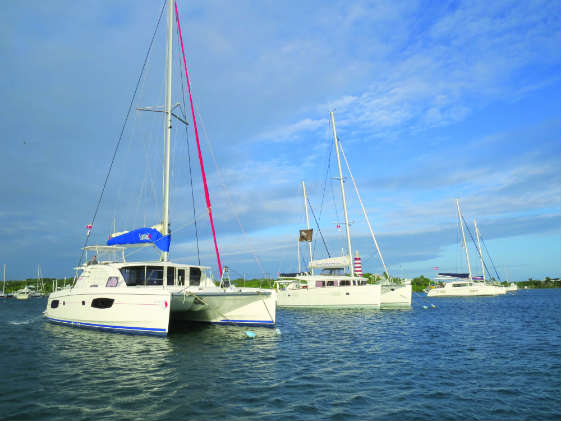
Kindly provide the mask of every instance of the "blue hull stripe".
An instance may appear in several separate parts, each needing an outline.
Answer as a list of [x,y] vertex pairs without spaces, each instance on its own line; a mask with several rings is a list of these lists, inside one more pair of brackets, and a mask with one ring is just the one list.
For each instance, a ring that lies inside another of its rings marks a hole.
[[265,325],[274,325],[274,321],[246,320],[237,320],[227,319],[223,319],[220,321],[215,323],[235,323],[246,324]]
[[121,326],[107,325],[90,323],[64,320],[51,318],[46,318],[50,321],[57,323],[61,323],[70,325],[75,326],[110,329],[131,331],[144,332],[151,332],[161,334],[166,334],[166,329],[137,327]]

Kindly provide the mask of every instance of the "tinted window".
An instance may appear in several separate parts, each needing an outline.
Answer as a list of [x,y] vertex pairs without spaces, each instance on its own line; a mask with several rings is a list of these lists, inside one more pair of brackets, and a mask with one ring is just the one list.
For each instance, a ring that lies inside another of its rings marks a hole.
[[114,276],[110,276],[112,277],[109,277],[106,283],[106,287],[116,287],[118,284],[119,278]]
[[200,285],[201,273],[201,272],[200,268],[198,268],[192,267],[191,269],[190,267],[189,278],[189,285],[192,285],[196,286]]
[[91,307],[103,309],[109,308],[113,305],[114,299],[106,298],[96,298],[92,300]]
[[175,268],[173,267],[168,267],[167,270],[167,285],[174,285],[175,273]]
[[163,267],[159,266],[148,266],[146,269],[146,285],[163,285]]
[[119,269],[125,281],[128,286],[141,285],[145,284],[145,266],[129,266],[131,267],[126,267]]
[[57,308],[59,304],[59,300],[52,300],[51,304],[51,308]]
[[177,273],[178,275],[177,282],[178,280],[178,285],[184,285],[185,279],[185,270],[183,269],[178,269]]

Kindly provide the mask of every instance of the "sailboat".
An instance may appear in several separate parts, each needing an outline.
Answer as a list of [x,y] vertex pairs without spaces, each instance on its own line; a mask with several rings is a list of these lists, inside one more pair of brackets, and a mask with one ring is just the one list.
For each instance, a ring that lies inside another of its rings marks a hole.
[[[381,286],[376,284],[369,284],[368,279],[358,275],[354,270],[349,223],[338,141],[333,112],[330,112],[335,147],[338,165],[339,177],[346,229],[347,251],[340,256],[313,260],[311,243],[313,230],[310,229],[305,184],[303,183],[303,189],[306,213],[307,229],[301,231],[299,241],[308,242],[310,258],[307,272],[289,273],[281,274],[275,283],[278,296],[277,303],[279,307],[361,307],[380,308],[381,300]],[[315,269],[320,270],[320,274],[315,274]]]
[[437,286],[429,289],[427,293],[427,297],[455,297],[478,296],[496,296],[499,292],[494,286],[482,281],[483,278],[480,280],[473,276],[472,273],[462,216],[459,199],[456,199],[458,217],[461,229],[467,267],[469,273],[439,273],[435,280],[443,283],[443,286]]
[[[58,290],[49,295],[45,314],[47,321],[74,327],[95,328],[108,331],[160,335],[167,335],[173,326],[186,322],[202,322],[218,324],[234,324],[273,327],[276,322],[276,294],[274,290],[264,290],[256,288],[237,288],[222,282],[217,286],[213,281],[209,266],[174,263],[168,259],[171,241],[169,209],[171,122],[174,116],[171,101],[174,0],[169,0],[167,22],[166,89],[164,149],[162,219],[160,224],[112,234],[106,244],[83,247],[85,258],[77,269],[79,273],[71,288]],[[125,254],[127,247],[152,246],[160,255],[160,259],[155,261],[126,261]],[[227,270],[221,267],[201,154],[199,149],[202,176],[221,278],[225,279]],[[190,88],[177,7],[175,4],[175,15],[189,92]],[[197,143],[200,148],[194,110],[191,102],[191,108]],[[88,225],[88,235],[94,223]]]

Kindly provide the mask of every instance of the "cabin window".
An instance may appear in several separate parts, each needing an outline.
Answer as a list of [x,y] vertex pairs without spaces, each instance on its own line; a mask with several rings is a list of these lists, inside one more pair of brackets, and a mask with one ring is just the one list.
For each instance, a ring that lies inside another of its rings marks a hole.
[[184,285],[185,279],[185,270],[183,269],[178,269],[177,274],[177,281],[178,285]]
[[329,280],[328,282],[327,280],[327,284],[328,288],[330,286],[337,286],[337,281],[335,281]]
[[144,285],[145,283],[145,266],[131,266],[125,267],[120,269],[120,271],[127,285],[127,286]]
[[324,287],[325,287],[325,281],[316,281],[316,282],[315,286],[319,288]]
[[57,308],[59,304],[59,300],[52,300],[51,303],[51,308]]
[[460,283],[458,284],[453,284],[453,287],[464,287],[468,285],[464,283]]
[[163,285],[163,267],[159,266],[148,266],[146,269],[146,285]]
[[200,268],[192,267],[191,269],[190,267],[189,278],[189,285],[193,286],[197,286],[200,285],[201,274],[201,270]]
[[174,285],[175,277],[175,268],[173,267],[167,267],[167,285]]
[[108,278],[106,285],[106,287],[117,287],[119,279],[119,278],[115,276],[112,276]]
[[341,286],[349,286],[351,285],[350,280],[341,280],[339,284]]
[[92,300],[91,307],[96,308],[103,309],[111,308],[114,302],[114,299],[108,298],[96,298]]

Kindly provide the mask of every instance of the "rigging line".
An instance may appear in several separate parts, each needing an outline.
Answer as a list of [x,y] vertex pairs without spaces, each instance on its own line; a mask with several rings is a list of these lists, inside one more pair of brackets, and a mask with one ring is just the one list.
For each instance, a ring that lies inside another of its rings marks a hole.
[[182,36],[177,5],[175,1],[174,3],[177,23],[185,70],[186,81],[188,89],[191,108],[194,128],[198,152],[201,171],[205,193],[205,197],[214,243],[220,277],[221,279],[223,274],[220,258],[213,219],[209,193],[206,178],[204,167],[202,154],[201,152],[199,138],[192,98],[190,85],[187,68]]
[[[224,177],[221,169],[218,165],[217,162],[204,122],[204,120],[200,111],[198,103],[194,102],[201,121],[201,126],[203,130],[205,140],[209,149],[210,153],[219,177],[221,185],[225,193],[231,209],[233,213],[243,235],[248,239],[249,238],[241,222],[233,204],[230,194],[224,181]],[[251,252],[264,277],[266,276],[264,269],[258,257],[252,248],[250,247]],[[247,244],[249,245],[249,240]]]
[[342,146],[342,142],[339,142],[339,147],[343,156],[345,163],[353,184],[356,193],[360,203],[367,223],[373,240],[375,244],[377,251],[384,268],[385,272],[390,280],[391,279],[390,275],[385,263],[378,243],[375,236],[369,219],[365,208],[360,195],[358,189],[356,182],[353,176],[348,162]]
[[322,233],[317,219],[316,218],[315,213],[308,198],[306,198],[307,201],[317,226],[325,248],[329,258],[330,257],[331,257],[330,253],[328,249],[327,245]]
[[[189,177],[191,190],[192,202],[193,214],[195,233],[196,242],[197,256],[199,267],[200,265],[200,253],[198,231],[196,216],[195,202],[194,193],[191,158],[189,136],[188,129],[185,124],[186,139],[189,170]],[[180,107],[180,111],[184,119],[187,120],[186,111],[186,104],[185,91],[183,81],[183,68],[180,72],[181,78],[181,90],[184,108]]]
[[[322,221],[321,220],[326,193],[327,183],[329,177],[329,173],[331,161],[332,149],[330,144],[328,150],[329,151],[328,158],[328,163],[327,167],[323,184],[322,193],[322,199],[321,199],[319,215],[318,221]],[[314,245],[314,254],[315,252],[316,246],[315,248],[316,242]],[[329,132],[329,127],[328,130]]]
[[[492,264],[494,269],[497,276],[497,279],[502,282],[500,277],[496,268],[493,260],[488,250],[485,242],[483,238],[481,238],[482,241],[488,256],[491,261]],[[491,272],[489,271],[488,271],[489,273]]]
[[[478,254],[483,262],[483,264],[486,271],[487,269],[487,271],[490,275],[491,273],[487,267],[487,266],[480,252],[474,237],[473,236],[465,219],[462,214],[462,218],[466,228],[475,247],[478,252]],[[491,258],[490,256],[489,254],[489,258]],[[498,272],[497,275],[498,277]]]
[[133,105],[142,77],[157,31],[167,2],[164,0],[161,12],[156,25],[142,68],[133,94],[131,100],[118,140],[116,144],[112,159],[101,191],[93,217],[90,223],[92,227],[88,232],[82,248],[82,252],[77,266],[79,266],[84,256],[84,249],[87,245],[91,231],[93,228],[94,223],[99,210],[106,186],[121,142]]

